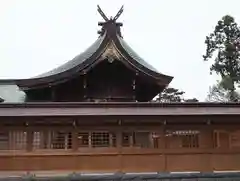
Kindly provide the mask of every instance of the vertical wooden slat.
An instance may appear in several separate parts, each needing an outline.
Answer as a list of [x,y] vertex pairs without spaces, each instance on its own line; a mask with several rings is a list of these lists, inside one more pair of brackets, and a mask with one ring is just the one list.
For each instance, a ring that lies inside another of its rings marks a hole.
[[133,136],[134,132],[131,132],[131,135],[128,137],[130,137],[129,142],[130,140],[130,147],[133,147],[134,145]]
[[74,129],[72,131],[72,149],[73,151],[77,151],[79,146],[78,143],[78,128],[74,127]]
[[148,145],[148,147],[153,148],[154,148],[154,140],[152,132],[150,132],[148,136],[149,141],[150,145]]
[[33,147],[33,132],[34,134],[33,130],[30,129],[32,128],[27,128],[27,151],[30,151],[28,152],[32,151]]
[[48,149],[50,148],[51,140],[49,137],[50,137],[50,133],[48,129],[46,129],[42,131],[42,133],[43,137],[42,135],[43,141],[42,140],[43,146],[42,144],[43,147],[41,148]]
[[92,146],[92,132],[89,132],[88,138],[89,144],[89,148],[93,147]]
[[109,144],[110,142],[109,146],[112,147],[113,147],[113,134],[111,133],[109,133]]
[[9,150],[12,150],[13,148],[13,133],[10,129],[9,131]]
[[120,129],[119,128],[116,132],[116,146],[119,150],[122,146],[122,133]]
[[157,130],[157,133],[159,136],[158,142],[159,148],[164,149],[165,149],[167,144],[165,134],[165,127],[163,126],[161,127]]

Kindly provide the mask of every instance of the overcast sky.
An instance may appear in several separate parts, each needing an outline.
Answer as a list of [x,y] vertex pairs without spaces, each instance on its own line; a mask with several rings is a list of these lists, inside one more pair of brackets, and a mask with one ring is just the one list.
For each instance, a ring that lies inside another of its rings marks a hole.
[[159,70],[160,72],[174,76],[171,86],[185,91],[188,97],[196,97],[204,101],[210,86],[217,78],[209,75],[209,69],[210,63],[203,62],[202,55],[205,51],[205,46],[204,42],[205,38],[213,29],[219,19],[224,15],[229,14],[235,17],[236,21],[240,23],[240,0],[150,0],[146,1],[140,0],[89,0],[85,1],[81,0],[0,0],[0,78],[28,78],[40,74],[64,63],[83,51],[96,40],[98,27],[97,22],[102,20],[101,16],[97,13],[97,4],[99,4],[107,16],[114,16],[121,6],[124,5],[124,11],[119,19],[124,25],[122,30],[125,41],[143,58]]

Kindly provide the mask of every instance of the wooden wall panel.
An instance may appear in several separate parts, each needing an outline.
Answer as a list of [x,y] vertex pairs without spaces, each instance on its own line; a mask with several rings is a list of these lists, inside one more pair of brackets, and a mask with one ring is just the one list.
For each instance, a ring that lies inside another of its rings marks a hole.
[[184,155],[180,154],[181,155],[167,155],[166,158],[166,170],[171,171],[210,171],[211,169],[211,164],[210,155],[206,154],[188,154]]
[[93,156],[84,156],[72,155],[74,156],[68,155],[51,155],[47,155],[43,156],[10,156],[0,157],[0,170],[3,171],[3,170],[8,171],[12,170],[17,171],[25,171],[58,170],[70,170],[75,171],[73,170],[80,171],[78,170],[90,172],[91,171],[111,171],[113,172],[118,171],[119,167],[119,161],[117,156],[109,156],[105,155]]
[[212,159],[211,162],[212,160],[213,169],[216,170],[240,170],[240,154],[214,154],[212,155]]
[[125,155],[123,156],[122,157],[122,171],[125,172],[150,172],[161,171],[165,169],[164,167],[165,165],[165,157],[162,155]]
[[119,162],[120,163],[118,155],[99,155],[93,156],[93,155],[91,156],[76,156],[74,162],[75,160],[75,168],[76,170],[80,170],[88,172],[90,171],[99,172],[107,172],[105,171],[111,172],[115,172],[119,171],[120,166]]
[[[20,150],[0,150],[0,171],[37,171],[66,170],[88,172],[115,172],[119,171],[128,172],[132,172],[177,171],[202,171],[225,170],[240,170],[240,161],[239,132],[231,125],[229,126],[225,125],[220,127],[200,127],[199,148],[187,148],[182,146],[181,138],[177,137],[166,137],[162,131],[163,127],[159,127],[157,131],[152,128],[150,130],[158,132],[160,137],[159,142],[159,148],[155,148],[151,147],[147,148],[133,147],[121,147],[121,134],[118,135],[117,147],[99,148],[94,148],[90,147],[77,149],[62,150],[56,149],[34,150],[32,151],[24,149]],[[224,135],[220,133],[217,140],[213,135],[213,131],[219,130],[223,130]],[[134,128],[138,130],[135,126],[130,126],[129,129]],[[53,127],[56,129],[63,128],[59,126],[60,127]],[[109,131],[113,129],[108,126]],[[169,125],[169,129],[174,127]],[[11,129],[13,128],[9,127],[7,129]],[[34,128],[33,130],[38,130]]]
[[167,171],[175,172],[184,171],[207,171],[220,170],[240,170],[240,154],[172,154],[168,155],[154,154],[135,154],[119,155],[115,154],[111,155],[104,155],[101,154],[97,155],[43,155],[45,156],[36,155],[26,156],[28,155],[14,156],[0,156],[0,170],[3,171],[59,171],[66,171],[97,172],[115,172],[119,171],[128,172],[144,172]]

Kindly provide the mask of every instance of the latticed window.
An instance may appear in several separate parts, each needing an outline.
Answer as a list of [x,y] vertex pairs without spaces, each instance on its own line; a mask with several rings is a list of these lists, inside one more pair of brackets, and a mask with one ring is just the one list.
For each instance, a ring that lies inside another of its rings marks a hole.
[[214,133],[213,137],[214,143],[214,148],[229,148],[230,142],[230,137],[229,132],[228,132],[224,130],[215,130]]
[[78,146],[81,147],[89,147],[89,142],[90,136],[89,132],[82,132],[78,133]]
[[92,147],[108,147],[110,145],[109,134],[108,132],[93,132],[91,135],[91,141]]
[[9,148],[9,133],[7,132],[0,132],[0,150],[8,150]]
[[198,148],[199,146],[199,133],[201,133],[197,130],[167,130],[166,133],[168,147],[173,148],[179,147],[190,148]]
[[184,134],[186,135],[182,135],[182,147],[191,148],[195,148],[199,147],[199,138],[198,134],[189,132],[189,133]]
[[230,134],[230,144],[231,148],[239,148],[240,146],[240,130],[234,130],[236,131],[232,131]]
[[33,134],[33,149],[71,149],[72,147],[72,133],[67,131],[52,131],[48,130],[50,131],[35,131]]
[[105,131],[95,131],[93,132],[82,132],[78,133],[78,141],[79,147],[116,147],[116,134],[111,132]]
[[133,133],[131,132],[123,132],[122,135],[122,146],[124,147],[128,147],[132,145],[132,141]]
[[44,149],[44,145],[40,144],[43,142],[43,133],[39,131],[37,132],[33,132],[33,149]]
[[131,131],[133,132],[123,132],[122,135],[122,145],[123,147],[127,147],[131,146],[136,147],[146,148],[150,147],[151,144],[153,140],[153,137],[151,132],[145,132],[135,131],[137,132]]
[[10,131],[9,134],[9,149],[14,150],[24,150],[26,149],[27,141],[27,132],[25,131]]
[[49,149],[51,148],[52,140],[51,135],[51,131],[34,131],[33,134],[33,150],[40,149]]
[[15,130],[13,131],[0,131],[0,150],[26,150],[27,142],[27,132],[22,130]]
[[236,148],[240,147],[240,130],[215,130],[214,133],[214,147],[217,148]]
[[159,140],[160,138],[158,134],[154,132],[152,133],[153,147],[154,148],[159,148],[160,144],[159,146]]
[[91,146],[94,147],[115,147],[116,145],[116,135],[112,133],[106,132],[92,132],[91,135]]
[[55,149],[71,149],[72,147],[72,134],[71,132],[61,131],[54,131],[54,133],[53,131],[51,135],[52,143],[52,148]]
[[151,134],[148,132],[134,132],[133,135],[133,145],[136,147],[146,148],[150,147],[151,141],[150,143],[150,138]]

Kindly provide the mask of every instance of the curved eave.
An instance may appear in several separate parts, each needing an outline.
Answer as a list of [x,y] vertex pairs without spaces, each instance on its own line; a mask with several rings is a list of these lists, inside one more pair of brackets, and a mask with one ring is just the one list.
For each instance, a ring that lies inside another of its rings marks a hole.
[[48,72],[32,78],[28,79],[23,79],[15,80],[16,84],[23,90],[34,89],[34,88],[45,87],[60,83],[65,81],[82,73],[84,69],[94,64],[102,54],[110,41],[113,41],[116,47],[119,51],[123,58],[138,71],[144,73],[144,74],[153,78],[161,85],[165,87],[172,81],[173,77],[160,73],[156,69],[146,62],[131,49],[124,40],[115,33],[113,34],[110,32],[106,32],[104,35],[99,37],[95,43],[90,46],[87,50],[70,61],[57,68],[52,70]]
[[44,87],[49,85],[53,85],[58,83],[64,81],[70,77],[75,76],[81,73],[82,70],[92,64],[101,54],[103,52],[109,41],[108,37],[105,35],[101,36],[85,51],[74,58],[68,62],[48,72],[47,72],[35,77],[27,79],[21,79],[15,80],[16,84],[22,89],[25,90],[40,87]]
[[152,77],[159,81],[162,84],[167,86],[172,80],[173,78],[172,76],[166,75],[161,73],[143,59],[129,46],[128,45],[121,37],[117,36],[115,36],[114,41],[115,45],[116,45],[118,50],[120,51],[124,58],[138,70],[146,74],[147,75]]

